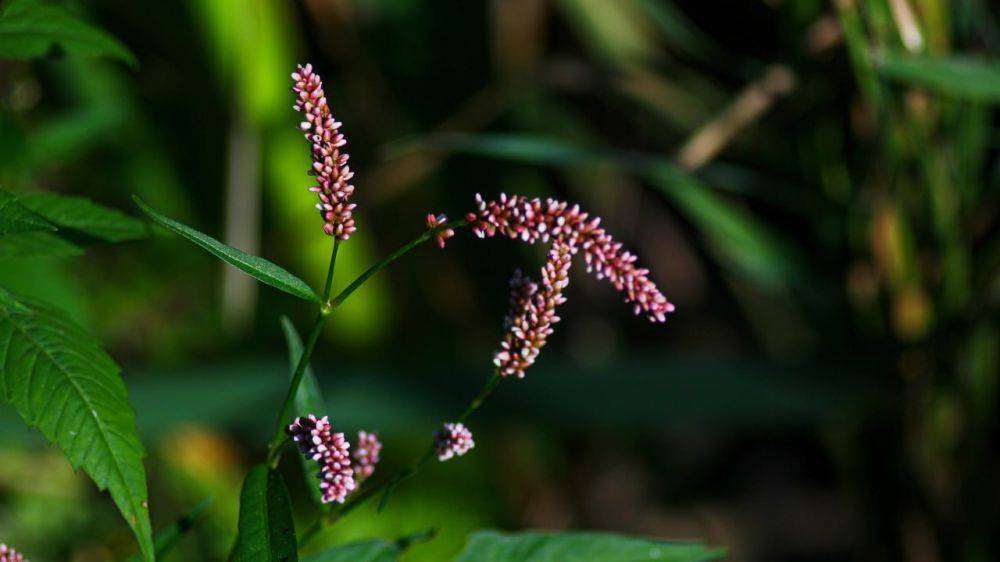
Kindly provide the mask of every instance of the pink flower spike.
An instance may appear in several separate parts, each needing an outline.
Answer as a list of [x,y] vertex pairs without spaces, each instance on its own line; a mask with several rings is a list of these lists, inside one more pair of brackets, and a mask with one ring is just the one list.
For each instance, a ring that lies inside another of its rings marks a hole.
[[624,293],[626,302],[632,304],[636,314],[644,314],[651,322],[663,322],[674,308],[649,277],[648,270],[635,266],[636,256],[627,251],[600,226],[600,219],[582,211],[577,205],[570,206],[567,202],[550,199],[543,201],[538,198],[501,194],[497,200],[488,201],[476,194],[476,211],[467,215],[473,231],[480,238],[491,237],[499,233],[509,238],[529,243],[554,241],[563,243],[582,253],[589,272],[599,279],[606,279],[619,291]]
[[359,431],[358,435],[357,446],[353,454],[353,458],[355,462],[355,470],[356,478],[359,484],[372,475],[376,466],[379,461],[379,456],[382,445],[375,433],[363,431]]
[[339,131],[341,124],[332,117],[324,92],[321,78],[313,70],[311,64],[298,65],[296,72],[291,75],[295,83],[292,90],[297,96],[293,108],[304,115],[304,119],[298,126],[311,146],[312,166],[309,173],[315,176],[318,185],[310,187],[310,191],[318,193],[320,201],[319,212],[324,221],[323,232],[346,241],[356,229],[353,212],[355,206],[347,202],[354,191],[354,186],[348,183],[354,175],[348,164],[349,156],[340,150],[346,143],[346,139]]
[[25,562],[22,554],[17,552],[15,549],[9,547],[5,544],[0,544],[0,562]]
[[[440,214],[436,216],[432,214],[428,214],[426,217],[426,225],[429,230],[436,228],[448,222],[447,216],[444,214]],[[440,248],[445,248],[446,240],[454,236],[455,232],[452,228],[447,228],[436,233],[435,238]]]
[[523,378],[527,369],[533,365],[546,341],[553,332],[553,325],[561,320],[555,313],[557,307],[566,301],[563,291],[568,284],[568,274],[575,248],[558,241],[551,249],[547,261],[541,271],[542,279],[541,287],[516,270],[510,282],[511,289],[509,314],[504,319],[505,332],[500,349],[494,355],[494,364],[501,376]]
[[286,431],[298,445],[303,455],[316,462],[320,466],[319,476],[323,503],[343,503],[347,495],[357,488],[350,455],[350,444],[344,438],[344,434],[339,432],[335,433],[327,417],[317,419],[313,414],[305,417],[298,417],[287,427]]
[[456,456],[462,456],[475,446],[472,434],[462,423],[445,423],[442,427],[434,433],[434,448],[440,462],[446,461]]

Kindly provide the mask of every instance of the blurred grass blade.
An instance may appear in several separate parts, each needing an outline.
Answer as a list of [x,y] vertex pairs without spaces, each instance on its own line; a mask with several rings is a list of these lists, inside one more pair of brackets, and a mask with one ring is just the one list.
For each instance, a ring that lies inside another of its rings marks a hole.
[[289,496],[281,475],[269,469],[266,465],[260,464],[252,468],[245,479],[241,493],[238,532],[234,560],[241,562],[294,562],[298,560],[295,533]]
[[17,193],[18,202],[62,228],[76,231],[109,242],[118,242],[143,238],[148,235],[148,228],[144,222],[114,209],[97,204],[86,198],[67,196],[41,191]]
[[883,76],[889,79],[915,86],[924,87],[939,93],[965,99],[993,103],[1000,103],[1000,62],[969,57],[955,56],[945,58],[913,57],[889,53],[876,58],[877,70]]
[[136,538],[144,560],[153,561],[154,553],[147,500],[146,476],[142,460],[145,452],[137,434],[135,418],[119,368],[103,350],[95,338],[66,317],[63,312],[37,301],[0,289],[0,401],[11,405],[27,425],[38,428],[47,440],[58,445],[75,469],[83,469],[102,490],[107,489]]
[[72,257],[82,255],[83,251],[80,247],[49,232],[38,231],[36,232],[23,232],[0,237],[0,260],[44,257],[49,258]]
[[319,302],[319,298],[310,286],[299,278],[274,263],[224,244],[217,240],[158,213],[149,207],[137,197],[133,197],[136,203],[154,222],[180,235],[206,250],[210,253],[266,284],[308,301]]
[[435,135],[422,142],[424,146],[534,164],[567,167],[586,165],[607,164],[651,180],[653,186],[670,200],[674,205],[706,238],[717,259],[735,272],[753,279],[766,288],[776,289],[788,282],[800,280],[804,271],[804,259],[791,241],[783,238],[751,213],[720,196],[692,175],[688,174],[658,155],[599,149],[579,146],[554,138],[535,135]]
[[0,188],[0,236],[7,234],[34,231],[55,231],[56,227],[17,200],[15,195]]
[[725,552],[721,549],[711,548],[695,543],[671,542],[627,537],[609,534],[576,532],[558,533],[525,532],[508,534],[496,531],[480,531],[472,534],[467,545],[454,562],[478,562],[486,560],[493,562],[548,562],[559,561],[590,562],[633,562],[637,560],[671,562],[704,562],[723,559]]
[[722,52],[718,44],[700,29],[678,8],[674,2],[666,0],[639,0],[638,5],[648,13],[652,22],[670,47],[692,56],[701,62],[711,63],[725,59],[721,57]]
[[302,558],[302,562],[395,562],[403,550],[395,543],[390,541],[378,539],[347,544],[314,553]]
[[[317,381],[311,366],[307,365],[294,402],[294,412],[296,416],[304,416],[310,414],[321,416],[325,415],[327,410]],[[284,333],[289,353],[289,377],[293,376],[303,351],[303,343],[300,336],[289,318],[283,315],[280,320],[283,333]],[[322,501],[322,493],[316,480],[317,471],[314,462],[302,455],[296,454],[306,486],[315,505],[325,511],[330,507]]]
[[53,52],[61,52],[69,55],[114,58],[134,66],[137,62],[133,54],[121,43],[111,35],[77,18],[60,6],[46,5],[38,0],[9,0],[0,11],[0,58],[25,59],[41,57]]
[[[155,536],[155,552],[158,559],[162,558],[165,554],[169,553],[179,542],[184,535],[193,528],[196,523],[200,520],[206,510],[212,502],[211,498],[206,498],[186,514],[173,524],[157,532]],[[130,562],[141,562],[141,558],[137,555],[130,559]]]

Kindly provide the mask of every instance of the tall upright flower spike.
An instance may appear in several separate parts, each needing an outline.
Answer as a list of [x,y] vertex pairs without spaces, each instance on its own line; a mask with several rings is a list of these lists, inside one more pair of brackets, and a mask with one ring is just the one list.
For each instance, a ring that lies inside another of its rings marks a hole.
[[434,449],[438,459],[442,462],[446,461],[456,456],[461,456],[474,447],[474,443],[472,433],[461,423],[446,423],[434,433]]
[[575,248],[562,242],[555,242],[542,269],[541,287],[516,270],[511,280],[510,310],[504,320],[505,334],[501,342],[501,348],[494,355],[494,363],[501,376],[523,378],[527,368],[533,365],[540,351],[553,331],[553,327],[560,319],[555,313],[555,308],[566,301],[563,290],[568,284],[568,274]]
[[566,202],[550,199],[543,201],[538,198],[501,194],[498,200],[485,200],[477,193],[476,198],[477,210],[467,215],[475,234],[481,238],[499,234],[529,243],[554,241],[563,243],[579,250],[583,255],[588,271],[600,279],[607,279],[618,290],[624,293],[627,302],[632,304],[634,313],[643,314],[652,322],[663,322],[674,307],[649,278],[649,270],[636,266],[636,256],[623,248],[621,243],[615,241],[600,225],[600,218],[591,216],[576,205],[571,206]]
[[300,123],[300,129],[311,146],[312,166],[310,174],[316,177],[316,184],[309,189],[318,194],[319,200],[316,206],[324,221],[324,233],[346,241],[356,229],[353,211],[356,205],[348,202],[354,191],[354,186],[349,183],[354,175],[347,163],[350,156],[340,150],[346,145],[346,139],[339,131],[342,124],[333,118],[324,92],[321,78],[314,72],[311,64],[299,65],[291,76],[295,83],[292,89],[297,96],[293,109],[303,114],[305,120]]
[[[441,214],[436,216],[433,214],[428,214],[426,217],[426,225],[429,230],[436,228],[448,222],[447,215]],[[443,249],[446,243],[446,240],[454,236],[455,232],[452,228],[446,228],[436,233],[435,238],[439,247]]]
[[320,468],[319,477],[323,503],[343,503],[347,495],[357,487],[350,455],[350,444],[345,439],[343,433],[332,431],[332,427],[327,417],[317,419],[313,414],[305,417],[298,417],[285,429],[305,456],[317,462]]
[[372,475],[376,466],[380,459],[379,456],[382,445],[377,436],[374,432],[359,431],[357,442],[357,446],[353,454],[355,475],[356,479],[359,484]]
[[0,544],[0,562],[24,562],[23,555],[19,553],[14,549],[9,547],[5,544]]

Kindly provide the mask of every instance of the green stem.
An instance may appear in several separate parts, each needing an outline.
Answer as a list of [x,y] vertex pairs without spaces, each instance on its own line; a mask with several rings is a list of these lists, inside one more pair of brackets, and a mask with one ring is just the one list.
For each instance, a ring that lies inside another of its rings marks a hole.
[[468,224],[467,220],[459,220],[427,230],[421,235],[395,251],[385,258],[374,264],[367,270],[361,274],[336,296],[330,302],[330,308],[336,308],[371,277],[393,262],[421,244],[429,240],[442,230],[460,228]]
[[[434,456],[434,446],[432,442],[430,446],[414,464],[404,469],[391,478],[383,480],[377,484],[365,488],[338,509],[332,510],[320,517],[302,536],[299,541],[299,547],[302,547],[312,540],[325,526],[330,525],[362,505],[382,491],[384,494],[379,506],[380,511],[384,506],[393,490],[404,481],[416,475]],[[477,410],[493,392],[503,377],[496,370],[459,417],[458,422],[464,422]]]
[[321,301],[323,303],[309,332],[301,355],[290,383],[277,419],[275,432],[269,444],[267,461],[272,467],[276,467],[279,459],[281,449],[287,439],[284,430],[293,411],[295,398],[305,372],[326,320],[332,309],[328,303],[332,287],[337,254],[341,240],[337,239],[334,242]]

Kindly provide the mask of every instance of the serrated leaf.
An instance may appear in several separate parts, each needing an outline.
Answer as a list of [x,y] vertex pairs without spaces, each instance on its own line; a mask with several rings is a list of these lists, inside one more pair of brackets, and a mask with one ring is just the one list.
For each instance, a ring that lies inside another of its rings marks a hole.
[[41,231],[34,232],[23,232],[0,237],[0,260],[45,257],[50,258],[79,256],[84,251],[74,244],[59,237],[49,232]]
[[238,534],[235,549],[235,560],[242,562],[297,562],[297,550],[294,526],[288,493],[280,474],[261,464],[252,468],[245,479],[241,493]]
[[302,558],[302,562],[395,562],[402,550],[396,543],[384,540],[370,540],[340,546],[311,554]]
[[135,419],[118,367],[101,348],[99,342],[59,311],[37,301],[18,296],[0,288],[0,399],[12,406],[29,426],[37,427],[48,440],[58,445],[76,469],[82,468],[102,490],[107,489],[135,535],[144,559],[150,561],[155,558],[148,511],[146,479],[142,459],[145,453],[137,435]]
[[[311,366],[307,365],[294,402],[294,415],[301,416],[312,414],[322,416],[327,411],[318,384]],[[303,343],[300,336],[289,318],[283,315],[280,321],[287,343],[289,354],[289,374],[293,376],[303,352]],[[308,490],[315,505],[324,510],[328,509],[328,504],[324,504],[322,500],[322,492],[316,482],[316,471],[315,464],[311,460],[302,455],[296,455]]]
[[0,188],[0,236],[13,233],[36,231],[55,231],[56,227],[18,201],[16,196]]
[[137,64],[134,55],[120,42],[109,34],[77,18],[62,7],[42,3],[37,0],[10,0],[0,11],[0,58],[25,59],[41,57],[57,49],[69,55],[116,58],[132,65]]
[[704,562],[721,559],[724,555],[724,550],[709,548],[696,543],[685,543],[626,537],[612,534],[575,532],[560,533],[529,532],[508,534],[495,531],[481,531],[473,534],[455,562],[480,562],[486,560],[493,562],[632,562],[641,561],[678,562]]
[[279,266],[265,259],[247,253],[227,245],[209,236],[160,214],[149,207],[137,197],[132,197],[140,209],[158,224],[180,235],[206,250],[210,253],[243,271],[262,282],[276,288],[303,299],[317,303],[321,300],[311,287],[302,280]]
[[959,56],[940,58],[903,56],[896,54],[887,54],[875,58],[878,72],[889,79],[927,88],[945,94],[967,99],[992,103],[1000,103],[1000,62]]
[[118,242],[143,238],[148,235],[148,228],[144,222],[114,209],[97,204],[86,198],[60,195],[55,193],[42,191],[17,193],[18,202],[61,228],[76,231],[109,242]]

